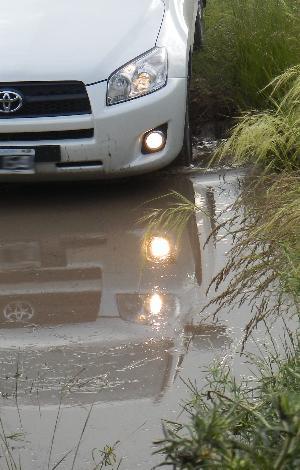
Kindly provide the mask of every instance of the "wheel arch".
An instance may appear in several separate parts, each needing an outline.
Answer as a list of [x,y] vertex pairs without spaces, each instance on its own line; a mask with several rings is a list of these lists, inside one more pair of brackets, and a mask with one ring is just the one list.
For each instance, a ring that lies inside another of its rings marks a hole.
[[169,58],[169,74],[170,78],[187,78],[189,74],[190,56],[191,50],[193,49],[195,26],[194,20],[191,15],[191,9],[188,0],[184,2],[181,0],[166,0],[166,6],[164,19],[162,25],[157,41],[157,46],[163,47],[167,47]]

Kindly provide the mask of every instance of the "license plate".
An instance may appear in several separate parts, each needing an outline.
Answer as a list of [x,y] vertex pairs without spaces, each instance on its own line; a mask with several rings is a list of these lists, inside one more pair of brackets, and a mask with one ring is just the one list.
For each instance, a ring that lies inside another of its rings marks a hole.
[[30,174],[34,173],[35,169],[35,149],[23,148],[0,148],[0,171],[7,173],[19,173]]

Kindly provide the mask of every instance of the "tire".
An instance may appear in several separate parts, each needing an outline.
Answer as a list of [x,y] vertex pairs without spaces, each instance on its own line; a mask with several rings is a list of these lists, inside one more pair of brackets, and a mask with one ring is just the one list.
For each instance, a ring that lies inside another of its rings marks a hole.
[[192,163],[193,158],[192,151],[192,136],[190,124],[190,103],[189,105],[190,99],[190,93],[191,71],[192,70],[191,65],[192,59],[190,55],[189,68],[189,75],[187,79],[187,88],[186,107],[185,118],[184,137],[182,149],[179,154],[172,163],[171,165],[176,167],[179,166],[184,166],[189,167]]
[[194,48],[195,50],[199,50],[203,47],[204,37],[204,31],[203,12],[205,4],[202,0],[200,0],[196,19],[195,29]]
[[189,112],[189,108],[188,97],[187,100],[186,109],[185,122],[184,137],[183,146],[181,151],[174,161],[173,164],[176,166],[184,166],[189,167],[192,163],[192,138],[190,124]]

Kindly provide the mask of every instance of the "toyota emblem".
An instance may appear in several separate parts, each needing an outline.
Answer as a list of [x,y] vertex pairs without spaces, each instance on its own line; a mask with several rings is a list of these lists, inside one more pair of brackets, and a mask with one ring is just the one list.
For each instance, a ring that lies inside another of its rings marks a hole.
[[4,113],[6,114],[13,113],[19,110],[23,105],[23,99],[21,95],[20,94],[13,91],[7,90],[0,90],[0,113]]

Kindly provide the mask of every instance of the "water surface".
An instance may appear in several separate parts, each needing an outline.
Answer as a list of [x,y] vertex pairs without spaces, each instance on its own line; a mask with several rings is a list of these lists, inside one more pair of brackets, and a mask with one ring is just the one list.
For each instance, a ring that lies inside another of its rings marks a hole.
[[[190,398],[185,381],[191,379],[202,385],[206,368],[213,359],[222,361],[238,349],[251,314],[248,305],[237,309],[230,307],[213,318],[213,308],[200,313],[214,293],[205,294],[214,275],[224,266],[232,239],[213,237],[204,245],[222,212],[222,220],[230,215],[226,210],[241,191],[243,172],[228,171],[221,173],[195,174],[191,176],[162,174],[114,183],[20,186],[1,187],[0,214],[0,367],[1,417],[7,434],[24,432],[24,441],[12,441],[12,453],[17,463],[20,455],[23,470],[51,469],[67,452],[72,451],[58,468],[71,469],[76,446],[80,438],[88,413],[92,409],[82,440],[74,468],[82,470],[94,468],[91,451],[119,441],[116,454],[123,459],[120,469],[150,469],[161,458],[152,456],[154,440],[162,438],[161,419],[178,420],[181,401]],[[163,196],[173,190],[178,191],[202,209],[190,219],[178,244],[175,232],[157,232],[145,243],[146,223],[137,223],[150,207],[166,208],[170,200]],[[243,360],[237,356],[234,366],[238,375],[248,373]],[[261,328],[257,333],[258,341],[265,341],[265,333]],[[280,333],[280,327],[274,325],[274,337]]]

